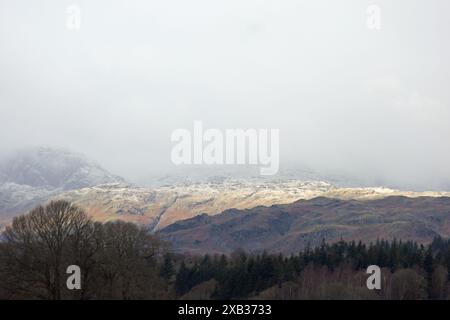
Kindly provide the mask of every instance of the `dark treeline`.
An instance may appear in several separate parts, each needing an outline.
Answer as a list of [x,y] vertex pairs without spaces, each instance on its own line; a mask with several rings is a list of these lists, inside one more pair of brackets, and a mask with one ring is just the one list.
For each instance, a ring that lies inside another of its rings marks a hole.
[[[413,242],[391,241],[379,241],[368,245],[361,243],[341,241],[333,244],[323,243],[320,247],[305,250],[297,255],[289,256],[263,254],[257,255],[248,255],[243,252],[235,252],[230,256],[208,256],[192,259],[188,266],[182,261],[175,282],[175,290],[178,296],[195,299],[195,294],[203,294],[211,298],[226,299],[241,298],[296,299],[425,299],[445,299],[449,297],[450,255],[450,241],[436,238],[428,247]],[[382,290],[372,291],[367,289],[366,282],[368,276],[365,272],[368,265],[376,265],[382,268]]]
[[[323,243],[320,247],[305,249],[296,255],[248,254],[239,250],[230,255],[187,256],[171,253],[169,246],[145,230],[133,224],[119,221],[102,223],[92,221],[83,210],[64,201],[55,201],[44,207],[35,208],[26,215],[15,218],[11,226],[2,233],[0,243],[0,299],[448,299],[450,292],[450,241],[438,237],[428,246],[410,242],[380,240],[372,244],[342,241],[332,244]],[[81,268],[82,285],[80,290],[69,290],[66,285],[67,276],[66,269],[70,265],[77,265]],[[367,275],[365,271],[370,264],[381,267],[381,290],[368,290],[366,286]]]

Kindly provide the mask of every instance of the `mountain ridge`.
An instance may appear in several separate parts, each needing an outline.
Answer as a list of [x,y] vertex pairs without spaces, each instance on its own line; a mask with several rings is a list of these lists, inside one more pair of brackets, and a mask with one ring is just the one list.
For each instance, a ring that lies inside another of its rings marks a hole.
[[324,240],[328,242],[335,242],[341,240],[373,242],[379,239],[393,239],[412,240],[425,244],[438,235],[445,237],[450,237],[450,197],[422,197],[391,196],[383,198],[369,200],[353,199],[349,200],[320,197],[302,200],[289,204],[241,210],[232,209],[215,216],[202,215],[175,223],[159,231],[160,236],[171,243],[176,250],[195,254],[204,253],[230,253],[238,249],[254,252],[265,251],[288,254],[295,253],[308,246],[317,246]]
[[123,182],[122,178],[110,173],[94,161],[81,154],[72,152],[65,149],[46,147],[34,147],[17,151],[3,158],[0,164],[0,224],[3,224],[14,215],[23,213],[35,206],[44,202],[60,193],[75,189],[106,183]]

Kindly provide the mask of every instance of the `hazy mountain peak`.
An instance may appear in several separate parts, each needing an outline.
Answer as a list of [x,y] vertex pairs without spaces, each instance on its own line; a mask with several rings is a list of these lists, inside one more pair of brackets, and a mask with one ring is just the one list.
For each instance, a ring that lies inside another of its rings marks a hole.
[[55,189],[68,190],[107,183],[122,182],[123,179],[110,173],[101,167],[99,164],[83,155],[65,149],[46,147],[35,147],[24,149],[12,154],[3,161],[0,167],[0,183],[12,183],[51,190]]
[[110,173],[94,161],[81,154],[75,153],[65,149],[46,147],[33,147],[15,152],[0,161],[0,225],[2,225],[2,219],[9,221],[8,216],[24,212],[37,205],[46,201],[51,197],[64,191],[113,183],[124,183],[123,179]]

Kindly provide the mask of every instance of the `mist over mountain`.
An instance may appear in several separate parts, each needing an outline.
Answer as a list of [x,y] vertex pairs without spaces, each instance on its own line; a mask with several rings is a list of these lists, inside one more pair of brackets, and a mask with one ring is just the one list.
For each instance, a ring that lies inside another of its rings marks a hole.
[[264,176],[260,175],[258,166],[242,165],[229,165],[223,166],[217,165],[181,166],[174,168],[170,173],[164,174],[144,176],[139,179],[137,184],[143,186],[155,187],[167,185],[192,184],[199,183],[216,183],[228,181],[238,180],[266,182],[272,183],[290,181],[294,180],[301,181],[324,181],[339,187],[367,187],[375,185],[348,174],[333,172],[318,172],[305,165],[299,165],[292,164],[281,168],[277,174]]
[[0,183],[11,183],[50,190],[58,189],[63,191],[101,184],[117,182],[123,182],[123,179],[108,172],[95,162],[87,158],[86,156],[63,149],[58,149],[47,147],[36,147],[19,151],[3,160],[0,166]]
[[121,177],[111,174],[94,161],[90,160],[86,156],[63,149],[44,147],[32,147],[15,152],[3,158],[0,163],[0,216],[22,213],[30,208],[43,202],[55,195],[65,191],[108,183],[125,182]]
[[146,183],[144,176],[170,174],[176,169],[170,159],[172,131],[182,128],[192,131],[194,121],[201,120],[206,127],[222,131],[228,129],[280,129],[280,169],[291,163],[305,165],[323,174],[328,171],[356,177],[367,185],[380,185],[393,188],[424,190],[450,189],[450,150],[448,146],[450,110],[450,95],[447,85],[450,81],[450,46],[448,39],[450,2],[442,0],[430,2],[417,0],[379,1],[383,16],[381,31],[370,31],[365,24],[368,2],[351,0],[345,6],[336,1],[254,1],[250,3],[234,0],[219,3],[196,0],[192,3],[179,0],[166,3],[142,1],[126,7],[121,1],[86,1],[79,5],[83,16],[80,30],[73,32],[66,27],[66,2],[48,0],[45,5],[38,1],[14,1],[2,7],[0,18],[6,31],[0,34],[0,108],[3,121],[0,126],[1,149],[35,145],[58,145],[70,147],[95,158],[111,171],[133,182]]
[[[153,232],[158,232],[179,251],[196,253],[217,252],[228,253],[240,247],[250,251],[265,250],[290,253],[308,244],[317,245],[325,238],[329,243],[340,239],[372,241],[382,237],[389,238],[398,237],[427,243],[434,235],[449,236],[450,192],[412,192],[379,187],[342,187],[359,183],[344,176],[327,177],[308,169],[282,171],[277,177],[261,177],[245,167],[222,170],[192,170],[190,174],[179,174],[183,170],[154,179],[152,186],[138,186],[127,183],[124,179],[109,172],[94,161],[83,155],[62,149],[43,147],[36,147],[17,152],[4,159],[0,166],[0,227],[10,223],[13,217],[52,199],[65,199],[85,209],[92,218],[101,222],[119,220],[133,222]],[[321,179],[331,179],[333,183]]]

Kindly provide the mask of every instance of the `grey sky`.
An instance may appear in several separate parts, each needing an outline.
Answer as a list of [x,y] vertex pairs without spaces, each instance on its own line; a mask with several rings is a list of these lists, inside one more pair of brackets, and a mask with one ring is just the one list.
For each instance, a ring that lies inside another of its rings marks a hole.
[[[55,145],[85,153],[97,160],[110,170],[132,180],[173,170],[170,158],[170,133],[177,128],[192,128],[193,120],[202,120],[205,126],[221,129],[232,128],[280,128],[281,165],[289,163],[356,175],[374,183],[423,189],[450,188],[450,65],[449,58],[450,2],[446,0],[349,1],[319,0],[262,0],[122,1],[0,0],[0,147],[2,151],[32,145]],[[377,4],[381,9],[382,24],[380,32],[366,29],[366,10],[369,4]],[[66,7],[75,3],[81,8],[81,29],[77,31],[66,29]]]

